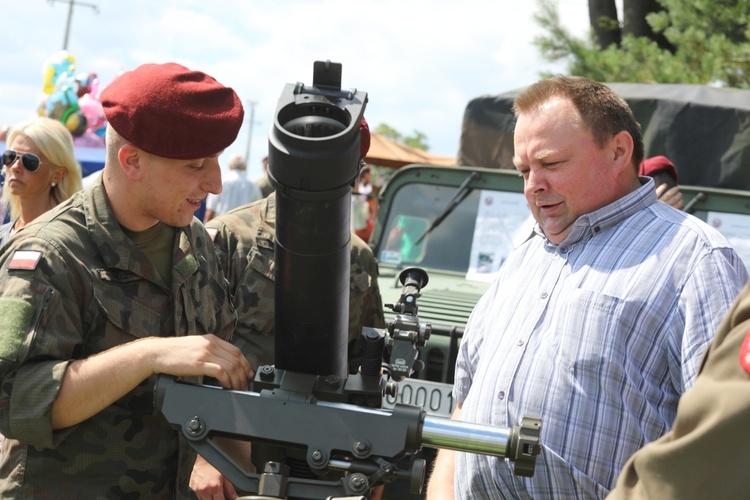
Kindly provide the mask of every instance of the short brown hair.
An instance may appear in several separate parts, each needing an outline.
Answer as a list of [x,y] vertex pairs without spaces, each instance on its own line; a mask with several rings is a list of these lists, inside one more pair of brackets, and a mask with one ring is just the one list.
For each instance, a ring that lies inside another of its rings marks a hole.
[[521,113],[532,111],[553,97],[561,97],[570,100],[582,118],[583,124],[592,134],[597,144],[602,147],[616,134],[622,131],[628,132],[633,139],[634,146],[632,162],[636,171],[644,158],[644,145],[640,126],[626,101],[606,85],[583,77],[558,75],[538,82],[525,89],[514,99],[513,112],[517,118]]

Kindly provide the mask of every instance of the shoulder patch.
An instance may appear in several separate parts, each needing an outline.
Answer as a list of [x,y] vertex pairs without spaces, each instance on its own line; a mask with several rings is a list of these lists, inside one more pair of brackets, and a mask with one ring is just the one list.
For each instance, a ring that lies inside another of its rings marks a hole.
[[213,242],[218,232],[218,228],[212,227],[207,227],[206,229],[208,233],[211,240]]
[[0,331],[4,332],[0,338],[0,359],[12,361],[16,361],[18,353],[24,341],[24,337],[30,326],[33,316],[32,306],[22,299],[4,297],[0,299]]
[[749,329],[742,344],[740,352],[740,363],[743,368],[746,372],[750,373],[750,331]]
[[7,267],[8,269],[23,270],[35,270],[41,258],[42,254],[40,251],[16,250],[10,260]]

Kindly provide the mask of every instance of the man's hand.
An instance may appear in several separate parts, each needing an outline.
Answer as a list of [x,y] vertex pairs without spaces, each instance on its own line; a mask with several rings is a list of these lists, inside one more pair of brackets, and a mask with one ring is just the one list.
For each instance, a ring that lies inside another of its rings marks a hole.
[[658,200],[679,210],[682,210],[684,206],[683,197],[681,191],[679,190],[679,186],[675,186],[667,190],[667,184],[661,184],[656,189],[656,194]]
[[[433,469],[430,475],[426,495],[427,500],[452,500],[454,496],[455,451],[447,449],[440,449],[433,464]],[[460,403],[454,411],[451,417],[452,420],[459,420],[462,406]]]
[[225,389],[248,390],[248,385],[247,381],[254,376],[251,366],[239,348],[211,334],[155,339],[157,343],[153,347],[151,361],[154,373],[160,373],[178,376],[208,376],[217,379]]
[[233,500],[239,497],[232,484],[215,468],[199,455],[194,465],[189,484],[190,488],[194,491],[199,500],[221,500],[226,499]]

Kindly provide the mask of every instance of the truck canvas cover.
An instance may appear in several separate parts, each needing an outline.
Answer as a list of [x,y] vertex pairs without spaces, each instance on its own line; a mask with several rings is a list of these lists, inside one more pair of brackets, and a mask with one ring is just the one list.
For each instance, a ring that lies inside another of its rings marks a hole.
[[[647,156],[665,155],[677,165],[680,185],[686,185],[735,189],[750,189],[750,90],[683,84],[606,83],[628,102],[642,128]],[[495,95],[481,96],[469,101],[464,114],[458,158],[458,164],[479,167],[512,169],[514,119],[512,111],[513,100],[521,89]]]

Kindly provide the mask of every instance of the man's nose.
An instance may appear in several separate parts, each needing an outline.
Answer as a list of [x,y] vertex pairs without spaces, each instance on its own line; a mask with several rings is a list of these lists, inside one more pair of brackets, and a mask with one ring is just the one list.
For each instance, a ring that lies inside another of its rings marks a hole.
[[222,192],[222,180],[221,167],[217,158],[207,170],[206,168],[207,174],[204,179],[203,188],[207,193],[218,194]]
[[533,193],[538,192],[546,188],[546,179],[543,173],[536,169],[530,169],[525,182],[524,191],[528,193]]

